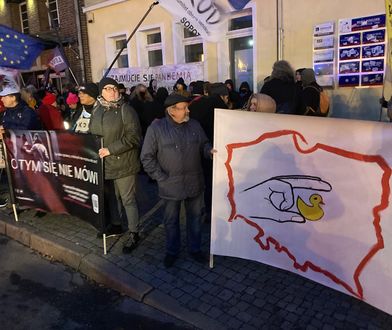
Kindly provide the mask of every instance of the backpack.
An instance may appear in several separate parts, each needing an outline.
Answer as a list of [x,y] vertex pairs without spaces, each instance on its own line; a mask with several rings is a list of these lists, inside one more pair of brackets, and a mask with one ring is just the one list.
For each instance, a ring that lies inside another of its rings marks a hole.
[[330,105],[330,100],[328,95],[324,90],[320,90],[314,86],[307,86],[313,88],[319,92],[320,97],[320,101],[318,109],[316,111],[310,107],[307,107],[305,115],[309,113],[310,112],[315,116],[319,116],[324,117],[328,116]]

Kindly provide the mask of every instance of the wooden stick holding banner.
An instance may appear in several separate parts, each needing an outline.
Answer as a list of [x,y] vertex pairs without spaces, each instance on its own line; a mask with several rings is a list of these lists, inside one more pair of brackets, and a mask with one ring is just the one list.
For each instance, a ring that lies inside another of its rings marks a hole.
[[5,165],[7,176],[8,186],[10,197],[10,199],[14,215],[15,221],[17,222],[19,221],[16,207],[14,191],[12,182],[12,178],[9,166],[6,144],[4,143],[4,139],[2,139],[2,144],[1,142],[2,147],[2,151],[5,163]]

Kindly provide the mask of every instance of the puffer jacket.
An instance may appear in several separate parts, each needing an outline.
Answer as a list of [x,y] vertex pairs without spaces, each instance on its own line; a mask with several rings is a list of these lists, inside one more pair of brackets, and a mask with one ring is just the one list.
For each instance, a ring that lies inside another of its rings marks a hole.
[[179,124],[175,122],[166,114],[165,118],[153,122],[147,130],[141,154],[141,159],[144,169],[151,178],[157,180],[159,189],[159,197],[171,200],[182,200],[188,198],[196,197],[204,191],[204,180],[201,162],[201,156],[210,157],[211,146],[204,131],[196,120],[190,119],[188,122]]
[[5,129],[10,129],[31,130],[37,130],[42,129],[42,127],[38,117],[34,110],[28,107],[24,101],[20,101],[16,107],[12,108],[6,108],[4,114],[2,118],[2,124]]
[[105,174],[105,179],[117,179],[138,173],[140,169],[140,162],[139,157],[141,142],[141,133],[140,124],[136,113],[132,107],[122,102],[109,106],[105,106],[99,103],[93,111],[90,119],[89,128],[90,133],[103,137],[103,146],[109,149],[110,155],[104,158]]

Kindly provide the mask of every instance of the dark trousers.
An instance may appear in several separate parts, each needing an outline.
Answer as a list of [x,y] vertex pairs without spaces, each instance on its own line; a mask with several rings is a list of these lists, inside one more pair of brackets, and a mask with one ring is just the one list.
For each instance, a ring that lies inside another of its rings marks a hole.
[[[192,198],[188,198],[184,200],[186,215],[186,231],[188,252],[192,253],[199,252],[201,248],[201,228],[202,210],[204,202],[202,193],[196,197]],[[165,200],[164,217],[164,223],[166,235],[166,254],[175,255],[179,254],[181,248],[180,225],[180,213],[182,201]]]
[[131,175],[126,177],[112,180],[107,180],[105,184],[105,194],[107,218],[109,218],[108,224],[117,225],[121,225],[132,232],[138,232],[139,228],[139,217],[136,199],[136,182],[137,178],[136,175]]

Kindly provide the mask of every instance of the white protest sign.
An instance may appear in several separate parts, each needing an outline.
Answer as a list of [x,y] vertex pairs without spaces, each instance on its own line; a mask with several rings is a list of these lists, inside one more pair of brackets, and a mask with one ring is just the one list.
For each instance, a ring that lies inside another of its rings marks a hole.
[[211,237],[211,253],[254,260],[290,271],[360,299],[392,315],[392,279],[390,275],[392,264],[392,212],[390,201],[392,150],[392,131],[390,125],[385,123],[236,111],[215,110],[215,145],[212,220]]

